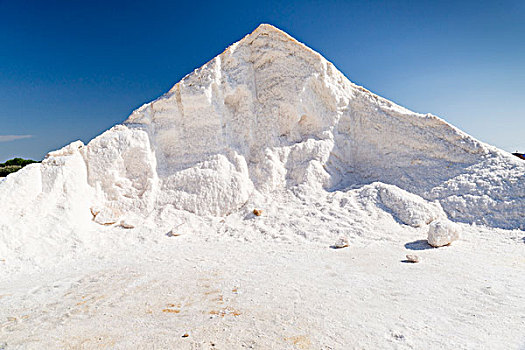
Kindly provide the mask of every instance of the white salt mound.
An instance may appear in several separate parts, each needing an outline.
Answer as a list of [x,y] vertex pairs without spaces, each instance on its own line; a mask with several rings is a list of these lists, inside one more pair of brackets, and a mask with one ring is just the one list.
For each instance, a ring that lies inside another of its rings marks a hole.
[[[185,77],[164,95],[134,111],[124,124],[115,126],[94,139],[86,146],[79,141],[49,154],[42,163],[28,166],[0,182],[0,201],[2,208],[0,219],[0,254],[32,257],[44,251],[38,244],[48,244],[45,251],[52,255],[57,246],[75,245],[90,236],[84,232],[111,226],[129,217],[134,217],[134,228],[146,223],[162,228],[181,219],[198,222],[198,218],[234,215],[258,197],[258,202],[286,208],[290,200],[304,206],[293,214],[294,228],[308,239],[314,240],[309,209],[315,201],[341,199],[340,207],[330,209],[333,215],[315,214],[322,220],[352,216],[347,225],[334,235],[356,233],[364,227],[377,228],[377,219],[389,216],[402,225],[422,227],[436,220],[452,220],[510,229],[524,228],[525,196],[525,163],[512,155],[477,140],[433,115],[414,113],[352,83],[327,60],[277,28],[264,24],[209,62]],[[284,211],[272,213],[265,208],[265,215],[254,224],[262,231],[290,213]]]
[[429,225],[427,242],[432,246],[439,247],[447,245],[460,238],[460,230],[459,226],[449,221],[438,220],[433,222]]

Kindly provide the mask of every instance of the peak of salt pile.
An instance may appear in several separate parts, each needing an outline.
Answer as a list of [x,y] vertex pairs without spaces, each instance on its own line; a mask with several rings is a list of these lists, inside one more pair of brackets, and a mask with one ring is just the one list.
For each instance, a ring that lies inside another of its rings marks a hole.
[[42,163],[29,166],[0,183],[0,198],[3,214],[0,220],[0,238],[12,247],[13,236],[42,234],[51,230],[68,232],[81,229],[86,222],[110,225],[125,221],[139,222],[168,208],[183,214],[222,216],[234,213],[254,197],[266,198],[274,202],[280,201],[283,193],[292,193],[299,198],[310,198],[318,193],[344,193],[350,188],[360,191],[355,201],[370,200],[396,216],[402,224],[426,225],[436,218],[446,216],[455,221],[484,224],[504,228],[524,228],[523,214],[525,209],[524,163],[510,154],[476,140],[436,116],[411,112],[352,83],[322,56],[271,25],[264,24],[209,62],[185,77],[163,96],[137,109],[122,125],[118,125],[92,140],[87,146],[77,142],[50,154]]

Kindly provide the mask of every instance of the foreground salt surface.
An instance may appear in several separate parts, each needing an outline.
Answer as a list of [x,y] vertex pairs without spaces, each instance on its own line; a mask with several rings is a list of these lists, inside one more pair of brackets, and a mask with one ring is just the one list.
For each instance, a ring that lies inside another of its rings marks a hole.
[[[40,349],[45,348],[118,348],[235,349],[239,348],[322,349],[378,348],[417,349],[465,348],[520,349],[525,345],[525,280],[522,275],[525,267],[524,240],[522,231],[499,232],[466,226],[463,239],[448,247],[432,249],[422,241],[420,231],[404,231],[381,241],[355,240],[348,249],[334,250],[323,244],[304,241],[300,244],[270,240],[250,240],[228,237],[185,235],[170,238],[162,234],[139,243],[122,233],[122,242],[113,242],[121,250],[106,257],[93,256],[55,266],[52,271],[17,275],[0,281],[0,344],[7,344],[6,348]],[[415,253],[424,258],[420,264],[403,263],[405,253]]]

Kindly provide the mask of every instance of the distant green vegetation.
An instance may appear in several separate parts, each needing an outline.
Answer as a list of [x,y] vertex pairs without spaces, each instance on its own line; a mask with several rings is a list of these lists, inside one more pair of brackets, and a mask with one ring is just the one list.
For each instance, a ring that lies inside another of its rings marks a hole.
[[36,161],[28,159],[19,158],[15,158],[9,160],[4,163],[0,163],[0,177],[4,177],[11,173],[15,172],[19,170],[25,166],[29,164],[35,163],[39,163]]

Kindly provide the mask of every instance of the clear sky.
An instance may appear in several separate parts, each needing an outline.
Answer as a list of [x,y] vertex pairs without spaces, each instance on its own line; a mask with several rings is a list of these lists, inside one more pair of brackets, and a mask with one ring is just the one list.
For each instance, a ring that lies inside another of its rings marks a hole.
[[491,1],[228,1],[110,1],[0,0],[0,161],[16,156],[40,159],[48,152],[78,139],[86,142],[114,124],[124,121],[132,110],[164,93],[185,75],[209,60],[262,23],[273,24],[319,52],[336,65],[350,80],[414,111],[436,114],[479,139],[509,151],[525,151],[525,0]]

